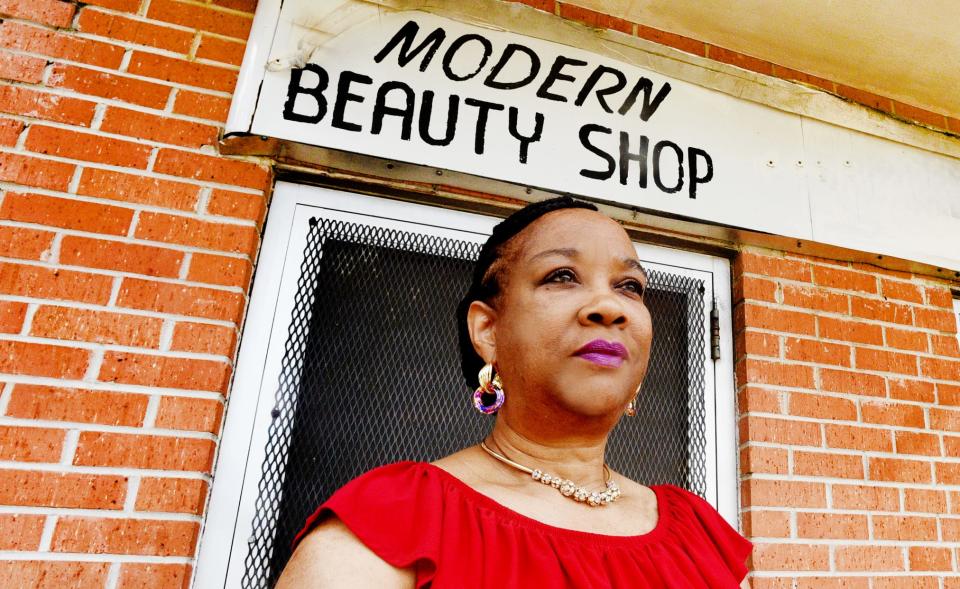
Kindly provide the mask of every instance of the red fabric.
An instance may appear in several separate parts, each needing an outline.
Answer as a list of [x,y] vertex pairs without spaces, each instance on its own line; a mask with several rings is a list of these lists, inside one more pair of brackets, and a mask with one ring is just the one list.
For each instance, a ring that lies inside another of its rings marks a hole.
[[657,496],[659,516],[655,529],[641,536],[611,536],[561,528],[545,524],[514,511],[485,496],[441,468],[425,462],[403,461],[375,468],[347,483],[318,508],[294,541],[294,545],[327,514],[334,512],[363,543],[388,563],[400,568],[415,567],[417,586],[437,589],[474,587],[493,588],[534,587],[559,588],[593,588],[736,589],[748,571],[744,562],[754,545],[730,526],[708,502],[691,492],[672,484],[651,485]]

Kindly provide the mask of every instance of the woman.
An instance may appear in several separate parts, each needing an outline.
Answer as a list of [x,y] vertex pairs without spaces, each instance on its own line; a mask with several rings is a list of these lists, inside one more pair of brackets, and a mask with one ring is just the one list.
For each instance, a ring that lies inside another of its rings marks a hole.
[[480,411],[498,413],[492,431],[483,442],[431,463],[404,461],[373,469],[345,485],[317,510],[295,541],[298,545],[276,589],[347,587],[410,588],[523,587],[590,587],[725,588],[748,587],[745,560],[753,546],[700,497],[673,484],[643,486],[606,467],[604,457],[608,435],[625,412],[629,415],[647,369],[652,335],[651,317],[643,300],[648,278],[624,229],[589,204],[562,197],[527,206],[498,225],[480,253],[471,288],[458,309],[464,376],[477,390],[473,402]]

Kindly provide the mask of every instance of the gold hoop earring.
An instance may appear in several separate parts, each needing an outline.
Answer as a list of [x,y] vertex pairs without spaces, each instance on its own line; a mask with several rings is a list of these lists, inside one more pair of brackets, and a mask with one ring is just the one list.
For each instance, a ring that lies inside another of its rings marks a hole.
[[625,411],[625,415],[629,417],[633,417],[637,414],[636,407],[636,403],[641,389],[638,388],[633,399],[629,402]]

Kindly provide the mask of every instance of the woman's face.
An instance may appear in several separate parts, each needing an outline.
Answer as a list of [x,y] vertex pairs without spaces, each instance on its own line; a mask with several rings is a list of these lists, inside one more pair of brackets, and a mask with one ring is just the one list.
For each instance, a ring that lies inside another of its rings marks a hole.
[[507,393],[507,403],[502,411],[512,413],[551,408],[582,416],[620,415],[646,374],[652,336],[651,318],[642,296],[648,282],[628,235],[616,222],[600,213],[584,209],[565,209],[545,214],[515,237],[503,258],[502,289],[485,330],[477,329],[488,344],[486,359],[492,354]]

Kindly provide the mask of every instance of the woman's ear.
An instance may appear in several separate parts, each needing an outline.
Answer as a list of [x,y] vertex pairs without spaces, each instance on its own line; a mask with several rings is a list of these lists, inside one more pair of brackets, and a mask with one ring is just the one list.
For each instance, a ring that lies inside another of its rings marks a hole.
[[493,363],[496,359],[496,338],[495,334],[496,312],[490,305],[482,301],[473,301],[468,309],[467,316],[467,325],[472,343],[477,354],[487,363]]

